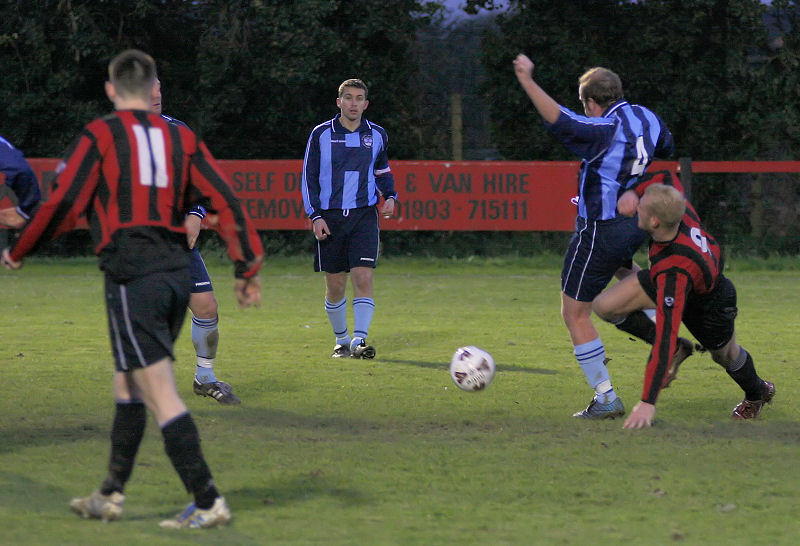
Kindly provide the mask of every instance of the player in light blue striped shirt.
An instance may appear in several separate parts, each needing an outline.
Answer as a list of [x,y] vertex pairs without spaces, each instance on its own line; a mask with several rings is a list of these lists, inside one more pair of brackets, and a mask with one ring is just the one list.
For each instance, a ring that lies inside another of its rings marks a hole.
[[[587,408],[573,415],[578,418],[595,419],[615,418],[624,415],[625,409],[614,390],[605,364],[606,356],[604,346],[591,320],[592,302],[618,272],[631,272],[634,268],[632,257],[647,237],[637,226],[637,218],[628,218],[617,211],[617,199],[642,177],[655,156],[666,158],[674,151],[673,137],[666,125],[652,112],[644,107],[628,103],[624,98],[621,81],[617,74],[605,68],[596,67],[583,74],[579,80],[579,96],[585,115],[579,115],[560,105],[533,80],[534,63],[526,56],[520,53],[513,62],[517,79],[543,119],[546,127],[565,147],[582,158],[579,180],[578,214],[575,233],[565,256],[562,272],[562,317],[569,331],[574,348],[574,354],[594,392],[594,396]],[[684,351],[673,355],[673,366],[689,354]]]
[[[307,144],[303,166],[302,193],[306,213],[311,221],[317,243],[314,267],[316,271],[324,271],[326,282],[325,306],[336,340],[332,357],[374,358],[376,350],[366,342],[375,307],[373,296],[373,270],[377,264],[379,245],[378,205],[383,197],[380,212],[385,218],[393,215],[397,196],[387,154],[388,138],[383,128],[362,117],[369,104],[367,86],[360,79],[348,79],[339,86],[336,103],[341,111],[334,118],[319,125],[312,130]],[[354,325],[352,338],[348,330],[346,290],[348,272],[352,279]]]

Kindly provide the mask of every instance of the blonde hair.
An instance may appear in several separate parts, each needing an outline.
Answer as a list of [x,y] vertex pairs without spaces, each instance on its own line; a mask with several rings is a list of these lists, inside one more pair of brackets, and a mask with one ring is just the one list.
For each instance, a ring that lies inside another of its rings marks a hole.
[[686,200],[682,193],[672,186],[661,184],[654,184],[646,188],[644,195],[650,197],[646,205],[647,210],[654,216],[657,217],[665,228],[673,228],[679,224],[685,212],[686,206]]
[[130,49],[122,52],[111,60],[108,67],[109,79],[118,94],[126,99],[132,96],[149,98],[156,78],[156,64],[151,56],[139,50]]

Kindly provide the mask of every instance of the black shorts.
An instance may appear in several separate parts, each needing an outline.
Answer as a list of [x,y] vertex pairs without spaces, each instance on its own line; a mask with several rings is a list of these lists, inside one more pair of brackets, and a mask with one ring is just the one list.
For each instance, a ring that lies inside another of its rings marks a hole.
[[[738,313],[737,304],[737,296],[734,284],[721,274],[714,289],[708,294],[691,296],[685,305],[682,322],[701,345],[710,350],[720,349],[728,343],[734,334],[735,319]],[[657,294],[656,287],[651,281],[649,268],[637,273],[640,284],[651,299],[656,302]]]
[[638,228],[636,218],[621,218],[605,221],[591,221],[578,217],[576,221],[576,229],[565,256],[561,275],[562,293],[581,302],[591,302],[599,293],[603,291],[619,268],[632,266],[632,257],[645,241],[646,233]]
[[192,293],[196,293],[209,292],[213,291],[213,286],[209,274],[198,249],[193,247],[190,254],[191,258],[190,265],[190,270],[193,284]]
[[339,209],[323,210],[322,215],[330,230],[330,234],[324,241],[317,241],[314,268],[317,272],[322,271],[330,273],[349,272],[352,267],[367,267],[376,268],[379,250],[379,233],[378,214],[375,206],[343,210]]
[[125,372],[137,368],[143,368],[166,357],[174,358],[173,347],[184,321],[192,285],[189,268],[172,271],[151,273],[122,284],[114,282],[108,274],[105,278],[105,295],[110,337],[116,370]]

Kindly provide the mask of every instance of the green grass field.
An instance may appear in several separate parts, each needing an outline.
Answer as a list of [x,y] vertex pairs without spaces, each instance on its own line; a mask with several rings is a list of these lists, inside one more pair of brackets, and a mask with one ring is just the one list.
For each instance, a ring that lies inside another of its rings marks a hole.
[[[105,475],[113,403],[110,382],[112,367],[102,299],[102,279],[93,260],[30,260],[20,272],[0,271],[0,379],[0,544],[601,544],[796,544],[800,536],[798,451],[800,435],[797,359],[800,266],[796,260],[775,270],[768,264],[734,263],[728,272],[739,290],[738,340],[753,354],[759,374],[777,384],[775,401],[756,422],[732,422],[728,415],[743,394],[706,354],[687,359],[676,382],[659,399],[656,427],[641,431],[621,430],[622,421],[584,422],[570,417],[592,397],[559,316],[559,258],[546,256],[532,259],[460,260],[386,259],[376,273],[376,312],[369,337],[379,353],[375,361],[331,360],[332,337],[322,304],[323,278],[310,272],[310,258],[270,260],[262,274],[263,308],[238,310],[232,294],[232,269],[227,263],[208,260],[220,305],[221,339],[216,371],[244,401],[241,407],[224,407],[191,394],[194,354],[187,324],[177,345],[178,386],[200,429],[205,455],[235,517],[229,528],[183,532],[158,529],[157,522],[178,512],[190,501],[164,453],[160,433],[151,418],[129,486],[123,521],[107,524],[79,519],[68,510],[68,500],[97,488]],[[639,398],[647,347],[600,323],[615,386],[629,410]],[[455,348],[468,344],[483,346],[494,355],[499,372],[484,392],[466,393],[453,386],[446,367]]]

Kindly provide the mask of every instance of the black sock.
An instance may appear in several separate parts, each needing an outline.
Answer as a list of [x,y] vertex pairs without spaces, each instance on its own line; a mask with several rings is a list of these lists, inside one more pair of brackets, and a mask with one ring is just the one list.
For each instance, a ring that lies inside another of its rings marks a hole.
[[111,432],[111,451],[109,465],[109,472],[100,489],[101,494],[108,495],[116,491],[121,493],[132,472],[135,459],[146,425],[146,407],[140,400],[116,404],[116,411]]
[[655,324],[642,310],[631,312],[621,323],[615,324],[617,328],[643,340],[652,346],[654,344],[656,331]]
[[[731,364],[727,372],[742,389],[745,393],[745,400],[757,401],[762,399],[764,391],[764,385],[763,381],[756,373],[751,355],[741,347],[739,357],[736,362]],[[731,371],[730,367],[737,369]],[[739,363],[744,360],[742,364]]]
[[196,505],[202,509],[210,508],[219,494],[213,482],[211,473],[204,459],[201,451],[199,434],[191,416],[188,412],[161,427],[165,445],[165,449],[173,465],[180,477],[188,492],[194,495]]

